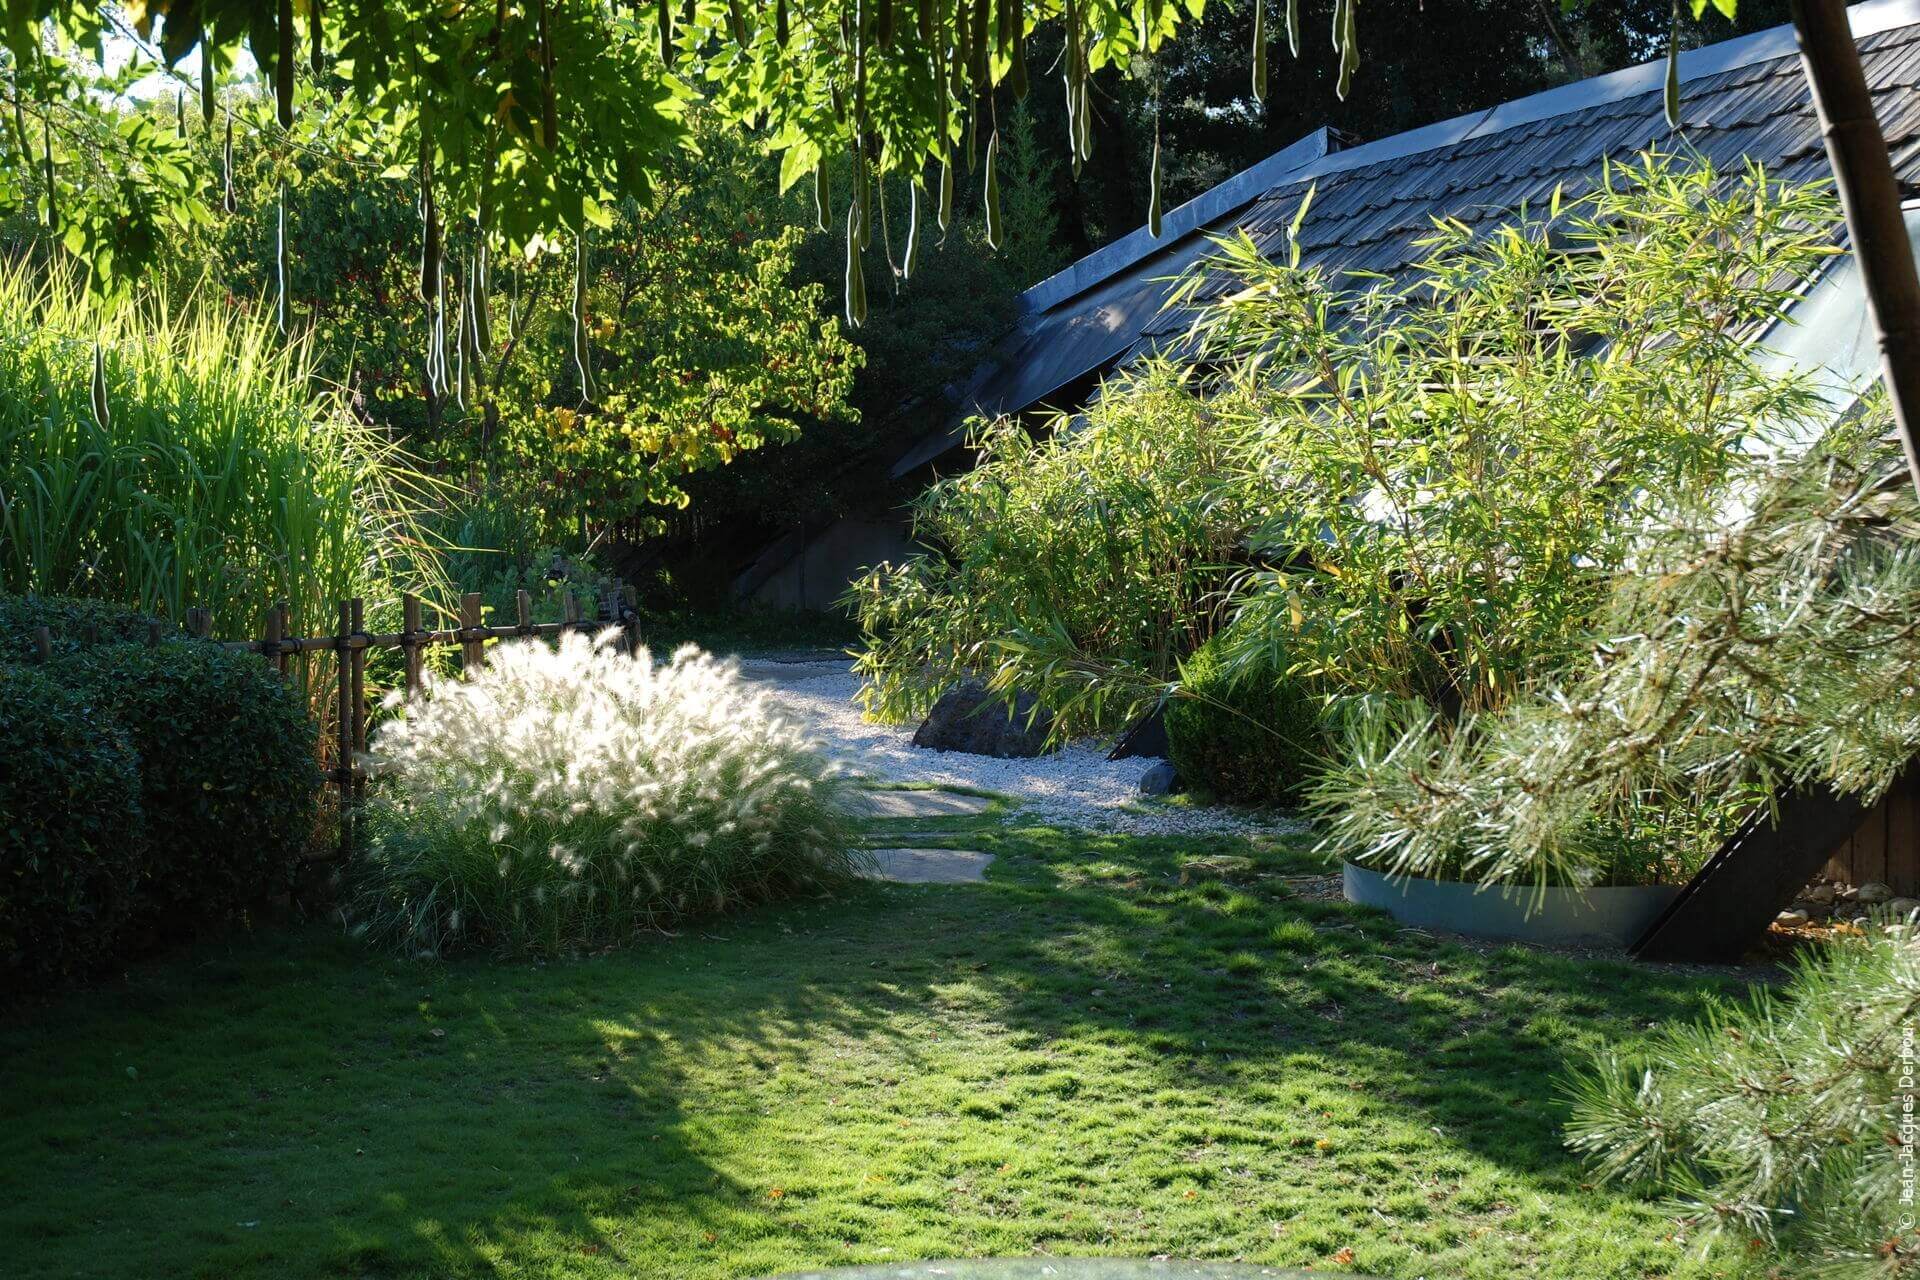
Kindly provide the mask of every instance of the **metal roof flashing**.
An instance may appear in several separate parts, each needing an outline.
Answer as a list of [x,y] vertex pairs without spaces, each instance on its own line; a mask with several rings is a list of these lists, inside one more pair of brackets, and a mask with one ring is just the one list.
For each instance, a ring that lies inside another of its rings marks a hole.
[[1096,286],[1120,272],[1165,249],[1195,229],[1232,215],[1292,176],[1295,171],[1330,154],[1333,144],[1329,130],[1322,127],[1163,215],[1161,236],[1155,237],[1144,225],[1090,254],[1024,291],[1017,301],[1022,317],[1050,309]]

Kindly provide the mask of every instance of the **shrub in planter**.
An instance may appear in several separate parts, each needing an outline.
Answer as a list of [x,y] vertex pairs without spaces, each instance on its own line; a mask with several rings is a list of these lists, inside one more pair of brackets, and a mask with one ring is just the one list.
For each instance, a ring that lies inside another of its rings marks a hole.
[[1293,804],[1320,767],[1326,743],[1320,706],[1300,680],[1276,673],[1269,665],[1235,668],[1223,660],[1224,638],[1217,637],[1201,647],[1183,664],[1178,691],[1167,705],[1165,717],[1171,761],[1187,785],[1204,787],[1224,799],[1247,803],[1279,805]]
[[124,732],[85,695],[28,666],[0,666],[0,859],[0,982],[82,973],[110,955],[131,912],[145,861],[138,759]]
[[380,727],[370,748],[376,784],[364,819],[369,842],[359,861],[349,910],[356,930],[408,953],[433,955],[474,947],[506,954],[552,954],[611,945],[672,921],[845,881],[856,872],[848,781],[834,764],[724,664],[687,646],[663,664],[570,634],[555,649],[537,641],[500,645],[472,679],[434,682],[429,695]]
[[220,920],[289,887],[295,863],[313,830],[320,779],[315,756],[315,730],[298,692],[255,655],[227,650],[216,644],[179,638],[154,646],[134,642],[96,646],[55,664],[57,672],[83,689],[123,726],[140,757],[143,804],[152,854],[141,903],[168,932]]

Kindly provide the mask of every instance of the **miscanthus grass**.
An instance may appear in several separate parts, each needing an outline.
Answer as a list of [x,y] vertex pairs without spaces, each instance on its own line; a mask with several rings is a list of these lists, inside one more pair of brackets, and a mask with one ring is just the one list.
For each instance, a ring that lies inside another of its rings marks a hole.
[[557,954],[608,946],[681,919],[844,883],[860,869],[853,822],[856,793],[840,767],[739,677],[736,668],[688,646],[664,662],[575,634],[553,648],[537,641],[502,644],[473,678],[441,681],[378,730],[370,750],[374,786],[364,825],[369,837],[349,905],[353,927],[384,944],[421,956],[478,948],[504,954]]

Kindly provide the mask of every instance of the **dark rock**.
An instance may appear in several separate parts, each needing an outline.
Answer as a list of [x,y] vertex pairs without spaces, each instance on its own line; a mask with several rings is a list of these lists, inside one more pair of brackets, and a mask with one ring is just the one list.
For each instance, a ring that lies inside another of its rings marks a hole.
[[1017,694],[1012,709],[988,693],[981,681],[967,679],[943,694],[913,737],[914,746],[1004,758],[1029,758],[1054,749],[1046,743],[1053,721],[1051,713],[1040,707],[1030,694]]
[[1167,758],[1169,750],[1163,703],[1132,724],[1123,734],[1107,758],[1111,761],[1136,757]]
[[1167,762],[1161,761],[1148,768],[1140,779],[1139,786],[1141,793],[1149,795],[1161,795],[1168,794],[1175,790],[1178,780],[1174,766]]

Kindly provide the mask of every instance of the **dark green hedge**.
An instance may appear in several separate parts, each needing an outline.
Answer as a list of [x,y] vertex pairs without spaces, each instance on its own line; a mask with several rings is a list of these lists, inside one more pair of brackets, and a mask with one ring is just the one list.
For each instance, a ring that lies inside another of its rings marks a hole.
[[[150,646],[145,616],[92,602],[37,598],[0,598],[0,654],[32,653],[31,629],[47,625],[54,635],[54,660],[45,666],[0,665],[0,974],[14,978],[79,974],[149,937],[187,934],[226,921],[288,888],[313,831],[320,779],[315,757],[315,731],[298,691],[256,656],[172,633]],[[90,623],[105,643],[82,643]]]
[[0,977],[11,981],[83,972],[111,955],[134,908],[147,857],[138,757],[123,730],[82,691],[61,684],[39,669],[0,664]]
[[[100,643],[145,640],[153,616],[102,601],[30,595],[26,596],[0,596],[0,661],[27,662],[35,658],[33,631],[40,626],[48,627],[55,656],[77,654],[84,647],[90,626]],[[177,626],[161,621],[162,629],[169,633],[178,632]]]
[[1170,759],[1185,786],[1207,789],[1222,799],[1251,804],[1284,806],[1295,804],[1318,771],[1327,745],[1319,704],[1300,681],[1265,670],[1236,676],[1220,659],[1221,639],[1215,638],[1190,657],[1183,666],[1179,693],[1167,703],[1166,717]]
[[125,728],[140,758],[143,802],[153,854],[141,897],[170,933],[222,920],[290,886],[296,859],[313,829],[318,785],[314,727],[293,687],[257,656],[179,637],[155,647],[135,642],[98,646],[56,664],[74,684],[85,689]]

